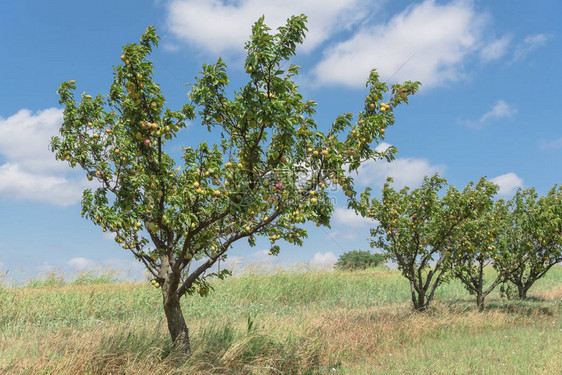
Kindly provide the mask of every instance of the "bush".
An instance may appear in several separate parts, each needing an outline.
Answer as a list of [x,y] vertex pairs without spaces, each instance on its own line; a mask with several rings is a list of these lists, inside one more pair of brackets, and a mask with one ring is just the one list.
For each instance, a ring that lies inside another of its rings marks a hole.
[[343,253],[339,258],[335,265],[337,269],[350,270],[365,269],[378,266],[384,264],[386,259],[385,255],[381,254],[373,254],[368,251],[354,250]]

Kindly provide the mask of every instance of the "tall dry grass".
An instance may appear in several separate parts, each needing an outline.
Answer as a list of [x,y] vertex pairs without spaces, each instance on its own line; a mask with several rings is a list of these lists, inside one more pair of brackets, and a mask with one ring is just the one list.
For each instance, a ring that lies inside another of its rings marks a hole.
[[207,298],[189,297],[183,301],[184,312],[191,331],[193,355],[188,359],[172,352],[162,311],[160,292],[147,284],[103,281],[95,278],[74,283],[59,280],[55,283],[37,280],[25,287],[0,287],[0,373],[11,374],[331,374],[390,374],[394,373],[429,374],[472,373],[555,374],[562,366],[562,267],[557,267],[532,289],[530,301],[506,301],[495,294],[489,297],[486,311],[478,313],[473,298],[455,281],[442,287],[433,306],[427,313],[414,313],[411,309],[407,284],[396,270],[378,269],[356,272],[298,271],[277,271],[273,273],[246,273],[214,284],[215,290]]

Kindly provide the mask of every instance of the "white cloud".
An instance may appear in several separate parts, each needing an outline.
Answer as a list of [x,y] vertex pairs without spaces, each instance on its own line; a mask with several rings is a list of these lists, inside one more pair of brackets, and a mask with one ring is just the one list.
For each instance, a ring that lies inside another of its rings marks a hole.
[[493,41],[489,43],[482,48],[480,52],[480,57],[483,62],[487,62],[498,59],[505,55],[509,46],[511,42],[511,36],[505,36],[501,38]]
[[517,109],[515,107],[511,106],[503,100],[498,100],[491,109],[482,115],[479,119],[475,121],[469,120],[460,120],[461,123],[468,127],[475,128],[479,128],[483,127],[486,123],[492,120],[511,117],[517,113]]
[[87,185],[87,180],[70,180],[64,177],[30,173],[23,170],[16,164],[7,163],[0,166],[0,198],[8,200],[29,200],[63,206],[67,206],[72,205],[80,201],[84,189]]
[[92,260],[82,257],[71,258],[67,263],[68,264],[66,265],[75,270],[80,271],[96,269],[100,267],[99,263],[96,262]]
[[28,171],[33,172],[59,171],[65,168],[65,164],[57,162],[54,156],[48,147],[49,143],[51,137],[57,135],[59,127],[62,122],[62,113],[61,109],[52,108],[34,113],[26,109],[21,110],[6,119],[0,118],[0,130],[3,134],[0,138],[0,154],[10,162],[17,162],[20,166]]
[[432,175],[436,173],[443,174],[445,167],[442,165],[432,165],[427,161],[423,159],[409,158],[398,158],[391,162],[387,162],[383,160],[379,161],[368,161],[362,164],[358,170],[357,182],[363,185],[375,186],[382,187],[386,181],[386,178],[390,176],[394,178],[394,187],[399,189],[406,186],[413,188],[418,186],[422,183],[425,176]]
[[491,183],[492,182],[500,186],[499,195],[504,196],[509,196],[514,194],[517,189],[523,187],[523,180],[514,173],[510,172],[496,177],[491,179]]
[[524,59],[532,52],[538,48],[546,44],[547,40],[548,40],[548,36],[544,34],[533,34],[535,35],[530,35],[525,38],[522,42],[517,45],[514,51],[513,55],[512,62],[520,61]]
[[475,12],[470,1],[454,1],[445,5],[436,4],[434,0],[427,0],[422,3],[408,7],[405,11],[395,16],[387,24],[363,27],[348,40],[338,44],[325,52],[324,58],[315,69],[315,73],[320,83],[327,84],[339,84],[356,87],[364,85],[370,70],[375,66],[385,81],[393,77],[395,81],[412,80],[420,80],[425,87],[440,85],[450,81],[455,81],[463,77],[463,61],[467,55],[477,50],[485,23],[486,17]]
[[65,173],[68,169],[68,164],[56,161],[54,155],[48,148],[51,137],[57,134],[60,125],[62,121],[62,110],[51,108],[34,113],[24,108],[6,119],[0,118],[0,131],[3,135],[0,139],[0,155],[6,162],[0,165],[0,199],[13,200],[30,200],[64,206],[72,205],[80,201],[83,189],[87,186],[87,179],[80,177],[68,177]]
[[517,111],[516,109],[510,106],[503,100],[498,100],[494,106],[480,118],[479,122],[485,122],[490,119],[497,119],[501,118],[510,117],[514,115]]
[[243,268],[244,262],[244,258],[240,256],[228,256],[226,260],[225,261],[221,263],[221,268],[224,269],[228,269],[232,272],[234,272],[238,271]]
[[380,1],[338,0],[287,0],[283,1],[273,0],[245,0],[235,1],[211,0],[207,1],[193,0],[172,0],[168,6],[168,23],[171,32],[181,40],[195,45],[201,49],[216,54],[241,50],[251,34],[251,26],[260,16],[265,15],[265,24],[274,29],[284,24],[287,18],[293,15],[304,14],[308,16],[307,26],[309,30],[303,48],[310,51],[335,33],[349,28],[367,15],[366,9],[372,12],[377,9]]
[[322,253],[318,252],[314,254],[314,256],[310,262],[310,264],[314,267],[323,268],[327,268],[332,267],[336,263],[338,258],[331,252]]
[[385,152],[388,148],[392,146],[392,145],[385,142],[381,142],[380,145],[379,143],[375,149],[375,151],[380,152]]
[[373,219],[362,217],[361,215],[357,215],[354,210],[344,208],[336,208],[333,214],[333,218],[336,224],[356,227],[359,226],[371,226],[377,222]]

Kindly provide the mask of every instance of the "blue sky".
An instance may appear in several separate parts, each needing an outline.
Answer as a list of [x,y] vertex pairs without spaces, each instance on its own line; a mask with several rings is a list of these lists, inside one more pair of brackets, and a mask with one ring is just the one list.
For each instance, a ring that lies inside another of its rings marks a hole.
[[[394,162],[367,163],[356,178],[359,190],[368,185],[379,190],[387,175],[395,176],[397,185],[417,186],[425,175],[438,172],[459,188],[486,175],[501,186],[500,195],[508,197],[519,187],[535,186],[541,194],[562,180],[562,91],[561,1],[553,0],[533,2],[515,0],[477,1],[295,0],[280,1],[264,0],[144,0],[98,1],[94,2],[29,0],[0,2],[0,135],[0,266],[18,278],[58,269],[69,274],[86,269],[112,268],[130,272],[132,278],[143,274],[140,265],[105,233],[80,216],[80,196],[86,184],[84,175],[55,160],[48,150],[49,137],[56,134],[62,117],[56,90],[62,81],[77,80],[79,92],[107,93],[112,77],[112,66],[120,63],[121,45],[136,41],[148,25],[155,25],[161,38],[160,48],[152,54],[157,77],[171,108],[178,108],[187,100],[188,87],[204,62],[213,63],[220,55],[227,61],[234,89],[245,81],[243,46],[253,22],[264,13],[268,26],[279,27],[290,14],[308,14],[309,30],[305,43],[299,48],[296,62],[303,67],[298,80],[303,95],[318,102],[318,126],[325,129],[339,113],[360,111],[365,93],[364,83],[371,68],[377,68],[383,79],[394,81],[420,80],[423,89],[395,113],[396,125],[388,131],[386,141],[400,150]],[[230,255],[231,264],[310,262],[314,265],[331,264],[343,251],[368,248],[369,223],[348,211],[342,194],[333,192],[337,202],[331,230],[313,227],[303,248],[283,244],[279,258],[266,257],[267,243],[261,242],[254,248],[239,242]],[[196,121],[181,134],[176,145],[191,145],[210,136]]]

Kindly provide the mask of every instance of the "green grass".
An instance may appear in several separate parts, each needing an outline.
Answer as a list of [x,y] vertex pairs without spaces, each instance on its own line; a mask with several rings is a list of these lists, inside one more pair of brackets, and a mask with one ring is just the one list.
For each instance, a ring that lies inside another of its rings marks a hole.
[[412,313],[408,282],[396,270],[376,269],[354,272],[336,272],[299,270],[239,275],[213,284],[215,290],[207,297],[186,296],[183,301],[184,314],[191,331],[193,355],[188,359],[169,354],[171,347],[161,305],[160,291],[145,283],[116,282],[112,275],[86,274],[70,282],[55,274],[32,281],[21,287],[0,286],[0,373],[17,374],[340,374],[483,374],[556,374],[562,365],[562,266],[554,268],[530,290],[530,299],[526,301],[504,300],[496,292],[488,297],[485,312],[478,312],[474,300],[457,281],[450,282],[439,289],[434,305],[425,313]]

